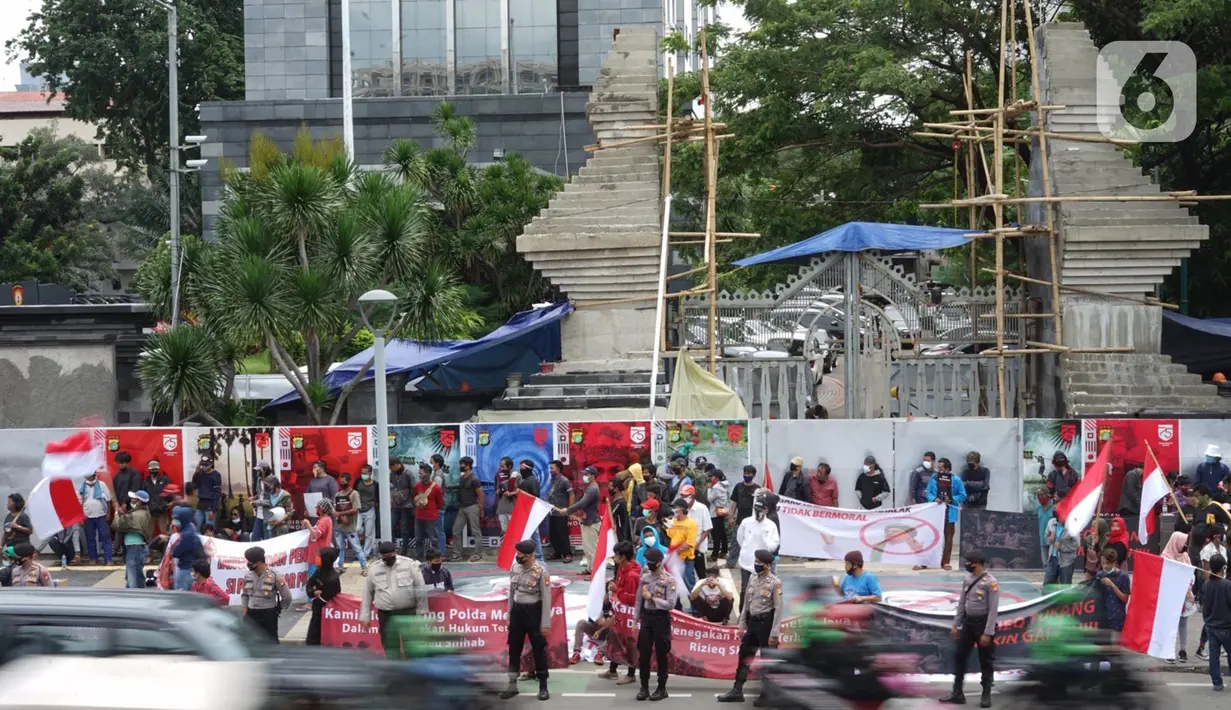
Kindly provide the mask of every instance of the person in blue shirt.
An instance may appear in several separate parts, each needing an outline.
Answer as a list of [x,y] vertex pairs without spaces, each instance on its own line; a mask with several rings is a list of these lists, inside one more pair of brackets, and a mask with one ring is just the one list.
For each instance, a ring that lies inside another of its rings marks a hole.
[[193,580],[191,576],[192,565],[200,558],[205,558],[204,548],[193,521],[194,513],[192,509],[187,506],[177,506],[172,513],[174,519],[179,527],[179,538],[171,554],[176,562],[173,583],[174,589],[178,591],[190,591]]
[[834,578],[834,587],[839,591],[845,602],[856,603],[877,603],[881,601],[882,591],[878,581],[874,575],[864,569],[864,560],[861,552],[856,550],[847,553],[844,558],[846,574],[841,580]]
[[[947,504],[947,516],[944,529],[944,545],[942,555],[942,569],[951,570],[950,563],[955,527],[959,517],[961,506],[968,496],[962,479],[953,474],[950,459],[940,458],[936,465],[937,471],[928,482],[926,497],[929,502],[943,502]],[[915,569],[923,569],[923,566],[916,566]]]
[[1219,491],[1219,485],[1231,475],[1231,471],[1226,464],[1222,463],[1220,450],[1217,445],[1209,444],[1205,452],[1204,461],[1197,466],[1193,480],[1194,484],[1205,484],[1210,491]]

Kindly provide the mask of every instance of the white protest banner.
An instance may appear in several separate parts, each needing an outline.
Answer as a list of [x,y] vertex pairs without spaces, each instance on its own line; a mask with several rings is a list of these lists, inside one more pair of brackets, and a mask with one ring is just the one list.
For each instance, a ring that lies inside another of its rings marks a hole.
[[865,563],[938,566],[941,560],[945,514],[945,506],[938,502],[893,509],[859,510],[824,507],[782,497],[777,508],[781,534],[780,555],[820,559],[842,559],[849,551],[858,550],[863,554]]
[[285,580],[294,600],[306,600],[306,583],[308,576],[307,550],[309,541],[309,531],[304,530],[257,542],[236,542],[218,539],[211,540],[206,552],[210,554],[212,579],[230,595],[230,606],[240,606],[244,580],[248,570],[245,552],[252,547],[260,547],[264,549],[267,564]]

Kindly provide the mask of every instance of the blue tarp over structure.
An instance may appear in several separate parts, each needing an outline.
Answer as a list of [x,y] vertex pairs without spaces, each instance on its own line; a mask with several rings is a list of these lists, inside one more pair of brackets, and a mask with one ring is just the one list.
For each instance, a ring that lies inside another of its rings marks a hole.
[[897,251],[936,250],[959,246],[970,242],[965,235],[971,230],[921,226],[860,222],[850,222],[808,239],[736,261],[735,265],[743,267],[774,263],[806,263],[814,257],[833,251],[852,252],[875,250],[890,252]]
[[[406,375],[411,378],[428,377],[418,385],[418,389],[447,391],[460,389],[464,383],[472,390],[504,388],[507,374],[537,372],[541,362],[559,360],[561,353],[559,322],[574,309],[569,302],[517,313],[508,322],[482,338],[468,341],[446,341],[430,344],[409,340],[393,340],[387,344],[385,354],[387,375]],[[325,375],[324,383],[336,394],[373,358],[373,348],[368,348],[345,361]],[[268,403],[270,407],[300,400],[299,395],[294,390]],[[369,369],[362,381],[374,380],[375,372]]]
[[1173,362],[1185,365],[1191,371],[1209,379],[1217,371],[1231,376],[1231,319],[1200,319],[1169,312],[1164,309],[1161,339],[1161,352],[1171,357]]

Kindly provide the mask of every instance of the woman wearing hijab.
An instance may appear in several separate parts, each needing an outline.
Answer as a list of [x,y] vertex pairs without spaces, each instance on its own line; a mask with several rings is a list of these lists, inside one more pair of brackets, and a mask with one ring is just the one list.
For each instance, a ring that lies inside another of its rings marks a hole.
[[1118,557],[1118,566],[1122,569],[1126,567],[1130,548],[1130,539],[1126,524],[1123,518],[1119,516],[1116,516],[1111,519],[1109,526],[1109,531],[1107,543],[1110,547],[1116,550]]
[[1108,542],[1110,529],[1107,521],[1097,517],[1083,538],[1083,548],[1084,570],[1088,580],[1094,579],[1101,567],[1100,555],[1104,547]]
[[323,610],[326,605],[341,593],[340,578],[334,564],[338,556],[338,549],[331,547],[323,547],[318,550],[320,563],[315,572],[306,582],[306,592],[311,600],[311,616],[305,644],[321,646],[321,629]]
[[668,553],[668,548],[661,543],[659,532],[655,526],[647,526],[641,530],[641,541],[636,553],[636,562],[644,568],[646,564],[645,554],[648,549],[657,549],[661,551],[665,557]]
[[[1190,564],[1187,550],[1190,526],[1182,522],[1177,522],[1176,531],[1172,533],[1162,553],[1163,557],[1186,565]],[[1199,609],[1192,591],[1192,579],[1190,579],[1183,610],[1178,626],[1177,640],[1178,646],[1177,658],[1181,662],[1187,662],[1188,658],[1186,651],[1188,618]],[[1175,659],[1165,659],[1169,663],[1175,664]]]

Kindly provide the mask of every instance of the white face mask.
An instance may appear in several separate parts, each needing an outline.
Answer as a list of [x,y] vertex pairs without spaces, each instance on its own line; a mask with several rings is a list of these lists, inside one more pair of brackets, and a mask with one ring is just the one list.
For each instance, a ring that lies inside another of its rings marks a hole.
[[868,473],[872,470],[870,466],[866,464],[862,466],[862,470],[864,473]]
[[928,460],[924,460],[923,462],[922,460],[922,465],[925,469],[930,470],[932,470],[933,466],[933,462]]
[[583,482],[588,484],[591,480],[591,476],[587,475],[583,475],[582,478]]

